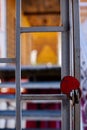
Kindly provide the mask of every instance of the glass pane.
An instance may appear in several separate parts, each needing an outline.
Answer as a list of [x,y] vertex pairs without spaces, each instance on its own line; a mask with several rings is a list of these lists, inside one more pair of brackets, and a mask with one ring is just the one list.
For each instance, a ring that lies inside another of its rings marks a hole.
[[6,37],[7,35],[6,39],[7,43],[6,41],[6,57],[13,58],[15,57],[16,50],[15,49],[16,45],[15,41],[16,43],[15,35],[16,27],[15,29],[16,25],[16,13],[15,0],[10,1],[12,0],[6,0]]
[[21,64],[24,65],[56,65],[60,66],[61,64],[61,35],[60,33],[52,32],[54,33],[49,32],[47,33],[26,33],[28,34],[23,33],[21,36]]
[[[21,26],[59,26],[60,24],[60,0],[22,0],[22,11],[21,15],[22,19]],[[26,18],[26,20],[23,19]]]

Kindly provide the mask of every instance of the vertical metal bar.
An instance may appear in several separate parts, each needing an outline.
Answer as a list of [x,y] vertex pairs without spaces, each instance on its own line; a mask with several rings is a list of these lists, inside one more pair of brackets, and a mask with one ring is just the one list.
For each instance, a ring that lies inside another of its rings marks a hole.
[[[61,73],[61,77],[63,78],[65,76],[70,74],[69,58],[69,31],[65,32],[62,32],[62,66],[61,70],[62,68]],[[62,22],[63,26],[69,28],[69,0],[61,0],[61,14]]]
[[73,76],[74,76],[74,69],[73,56],[73,25],[72,12],[72,0],[69,0],[69,16],[70,30],[70,75]]
[[[79,0],[72,0],[73,4],[73,39],[74,53],[74,74],[76,78],[80,81],[80,25],[79,21],[80,23],[79,14]],[[74,130],[80,130],[80,102],[79,104],[75,104],[74,109]]]
[[[70,40],[69,37],[69,31],[65,32],[62,32],[62,63],[61,74],[61,78],[63,78],[65,76],[70,75],[70,63],[69,58],[70,60],[69,53],[69,48],[70,50],[69,45]],[[71,116],[70,111],[70,102],[68,98],[66,102],[64,99],[63,103],[62,112],[62,130],[71,130],[70,127],[70,114]],[[69,28],[69,0],[61,0],[61,14],[62,22],[63,26]]]
[[[72,13],[72,0],[69,0],[69,21],[70,25],[69,23],[70,27],[70,75],[73,76],[74,76],[74,69],[73,56],[73,26]],[[73,110],[72,105],[70,105],[70,128],[71,126],[70,130],[73,130],[73,122],[72,124],[73,120],[73,115],[72,117],[73,113],[72,114]]]
[[73,37],[74,51],[74,67],[75,65],[74,72],[75,76],[79,81],[80,79],[80,26],[79,11],[79,0],[73,0]]
[[16,0],[16,130],[21,130],[21,111],[20,96],[20,87],[21,75],[21,71],[20,56],[20,16],[21,4],[21,0]]
[[[69,116],[68,114],[70,113],[70,106],[69,105],[70,101],[67,99],[63,100],[62,101],[62,121],[63,119],[62,126],[62,130],[72,130],[72,125],[70,125]],[[69,122],[68,123],[68,121],[69,121]]]

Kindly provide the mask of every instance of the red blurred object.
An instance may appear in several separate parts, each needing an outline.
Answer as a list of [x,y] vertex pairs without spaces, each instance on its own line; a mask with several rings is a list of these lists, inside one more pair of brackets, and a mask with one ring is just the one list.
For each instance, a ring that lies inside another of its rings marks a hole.
[[[15,88],[4,88],[4,87],[0,89],[0,94],[15,94],[16,92]],[[6,79],[2,79],[1,82],[2,83],[15,83],[15,79],[11,79],[7,80]],[[27,89],[23,88],[21,88],[21,92],[22,94],[26,94],[27,93]],[[23,83],[26,82],[24,83],[28,82],[28,79],[21,79],[21,83]]]
[[62,79],[61,84],[61,92],[67,95],[70,95],[70,92],[73,90],[78,90],[80,96],[81,96],[80,83],[75,77],[70,76],[66,76]]

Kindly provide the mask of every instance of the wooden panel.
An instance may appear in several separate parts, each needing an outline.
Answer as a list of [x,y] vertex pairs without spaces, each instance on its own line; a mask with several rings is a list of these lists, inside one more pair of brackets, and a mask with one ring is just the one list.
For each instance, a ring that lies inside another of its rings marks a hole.
[[30,24],[32,25],[30,26],[55,26],[60,25],[60,16],[58,15],[43,15],[35,16],[31,15],[33,16],[29,15],[31,16],[28,15],[28,19]]
[[[24,12],[39,12],[37,11],[42,12],[47,11],[45,12],[54,11],[60,11],[60,3],[59,5],[60,1],[61,0],[22,0],[23,4],[22,5]],[[26,8],[25,9],[25,7],[26,7]]]
[[6,17],[7,20],[7,24],[6,22],[7,26],[6,24],[7,28],[7,57],[15,57],[15,0],[7,0],[6,2],[7,6],[6,11],[7,15],[6,13],[7,19]]
[[22,6],[23,13],[27,16],[32,27],[33,26],[42,26],[40,25],[44,26],[42,25],[47,26],[55,26],[60,24],[60,0],[22,0],[23,3]]

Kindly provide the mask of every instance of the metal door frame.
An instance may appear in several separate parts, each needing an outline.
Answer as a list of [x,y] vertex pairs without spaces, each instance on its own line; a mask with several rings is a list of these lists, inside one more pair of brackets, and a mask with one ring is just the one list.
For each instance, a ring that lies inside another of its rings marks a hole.
[[[70,102],[65,95],[48,95],[50,96],[45,95],[21,95],[20,91],[21,83],[21,49],[20,51],[21,46],[20,39],[20,35],[21,33],[36,32],[61,32],[62,40],[62,65],[61,76],[62,78],[67,75],[70,75],[70,38],[70,25],[69,16],[70,18],[69,7],[72,2],[73,7],[72,10],[73,28],[73,44],[75,56],[74,54],[73,58],[75,59],[74,62],[74,76],[79,79],[80,75],[80,71],[79,73],[80,67],[79,68],[80,60],[79,62],[80,56],[79,48],[80,49],[79,44],[80,46],[79,37],[79,19],[78,0],[72,0],[71,2],[66,0],[60,0],[61,2],[61,6],[62,26],[52,27],[28,27],[28,28],[20,26],[21,14],[21,0],[16,0],[16,69],[15,73],[16,79],[16,130],[21,130],[21,121],[22,117],[21,106],[21,100],[28,100],[26,99],[35,100],[40,100],[40,96],[41,96],[41,99],[45,100],[49,99],[50,100],[62,100],[62,119],[63,117],[62,126],[62,130],[71,130],[71,119]],[[76,114],[75,114],[75,118],[74,118],[76,122],[74,126],[74,130],[80,130],[80,112],[81,111],[77,111],[78,109],[80,110],[80,108],[79,105],[75,105],[75,113],[77,112],[78,116],[78,119]],[[78,106],[79,108],[77,108]]]

